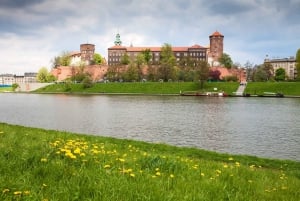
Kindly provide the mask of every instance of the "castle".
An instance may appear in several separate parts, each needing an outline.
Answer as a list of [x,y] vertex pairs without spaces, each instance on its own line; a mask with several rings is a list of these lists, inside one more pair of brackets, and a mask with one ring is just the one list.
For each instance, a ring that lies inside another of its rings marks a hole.
[[[108,48],[108,54],[107,61],[100,65],[92,65],[93,56],[95,52],[95,45],[91,44],[80,44],[80,52],[74,52],[70,54],[71,60],[71,66],[57,66],[56,68],[52,69],[51,73],[60,81],[64,80],[73,76],[76,72],[76,67],[84,63],[85,65],[84,71],[90,74],[93,80],[96,81],[103,79],[107,73],[110,66],[117,66],[121,64],[121,59],[126,53],[130,58],[134,60],[137,55],[141,53],[145,50],[150,50],[151,57],[150,62],[152,64],[159,64],[160,57],[161,51],[161,47],[142,47],[126,46],[122,46],[122,42],[120,38],[119,32],[116,36],[114,43],[114,46]],[[220,68],[219,59],[223,53],[223,46],[224,36],[220,32],[216,31],[209,36],[209,47],[201,46],[197,44],[190,46],[171,47],[177,62],[179,62],[183,59],[187,57],[193,58],[195,60],[199,60],[206,61],[209,63],[213,70],[219,70],[221,73],[221,77],[224,77],[228,75],[236,75],[240,81],[243,80],[240,72],[232,72],[229,70],[224,68]]]
[[[210,47],[204,47],[197,44],[192,46],[188,46],[172,47],[173,52],[177,62],[178,62],[187,57],[189,57],[195,60],[201,60],[206,61],[212,66],[219,65],[218,59],[222,56],[223,52],[223,44],[224,36],[219,32],[217,31],[209,36],[210,43]],[[150,50],[151,57],[150,62],[153,64],[159,63],[161,50],[161,47],[135,47],[131,45],[130,47],[122,46],[122,42],[120,39],[120,34],[118,33],[114,42],[114,46],[108,48],[108,66],[120,65],[122,57],[126,54],[133,60],[137,55],[145,50]]]

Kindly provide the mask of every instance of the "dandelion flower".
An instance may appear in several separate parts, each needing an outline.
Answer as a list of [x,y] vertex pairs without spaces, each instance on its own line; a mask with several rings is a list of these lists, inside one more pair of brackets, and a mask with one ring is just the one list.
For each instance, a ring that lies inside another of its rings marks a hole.
[[130,173],[131,178],[132,177],[135,177],[135,174],[134,173]]
[[21,195],[22,193],[22,191],[16,191],[15,190],[14,195]]
[[25,195],[29,195],[30,193],[30,191],[25,191],[23,192]]
[[170,178],[174,178],[174,175],[172,174],[170,174]]
[[216,170],[216,172],[217,174],[221,174],[221,170]]
[[203,173],[199,174],[203,177],[206,175]]
[[226,164],[223,165],[224,168],[228,168],[228,165]]
[[112,167],[108,164],[104,166],[104,168],[108,168]]
[[42,157],[41,162],[47,162],[47,158],[43,158]]
[[227,159],[230,161],[232,161],[235,160],[231,157]]
[[156,168],[155,171],[159,171],[159,168]]
[[160,172],[156,172],[156,176],[160,176],[162,174]]
[[9,189],[4,189],[2,192],[3,194],[10,191]]

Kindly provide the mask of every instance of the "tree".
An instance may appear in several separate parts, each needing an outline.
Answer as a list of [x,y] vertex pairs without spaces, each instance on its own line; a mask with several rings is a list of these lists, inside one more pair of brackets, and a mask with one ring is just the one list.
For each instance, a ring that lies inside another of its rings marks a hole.
[[300,80],[300,49],[298,49],[296,55],[296,62],[297,76],[297,80]]
[[271,63],[267,62],[266,62],[261,66],[263,71],[265,71],[265,73],[267,77],[267,82],[269,79],[270,81],[273,75],[273,67]]
[[205,61],[197,61],[196,64],[196,75],[197,77],[200,81],[200,88],[203,89],[205,81],[207,81],[209,74],[209,64]]
[[60,56],[57,56],[52,59],[52,67],[54,68],[58,66],[69,66],[71,62],[71,60],[70,53],[66,52],[62,52]]
[[285,69],[281,68],[280,68],[276,70],[275,73],[275,80],[278,81],[284,81],[286,78],[286,74]]
[[259,82],[266,81],[268,80],[268,76],[262,65],[258,67],[257,68],[254,73],[254,81]]
[[233,65],[233,63],[230,56],[228,54],[224,53],[223,53],[221,57],[219,58],[219,62],[223,65],[228,69],[230,69]]
[[221,79],[220,78],[221,72],[218,70],[210,70],[209,73],[208,78],[211,80],[217,81]]
[[103,63],[103,59],[101,55],[97,53],[96,52],[93,56],[93,63],[97,65],[99,65]]
[[158,69],[159,78],[165,80],[163,81],[168,81],[169,79],[173,79],[175,76],[175,71],[174,67],[176,63],[176,59],[173,53],[172,48],[170,44],[164,44],[161,49],[161,52],[160,65]]
[[139,75],[138,68],[132,63],[130,63],[128,68],[126,72],[125,72],[123,76],[125,81],[135,81],[139,79]]
[[42,83],[43,83],[47,82],[47,78],[48,74],[49,73],[47,68],[45,67],[41,67],[38,72],[37,75],[37,80]]
[[121,64],[126,65],[128,65],[130,62],[129,56],[126,52],[121,58],[121,62],[120,60]]
[[151,51],[150,49],[146,49],[142,51],[142,53],[144,57],[144,59],[147,65],[149,65],[151,58],[152,58]]

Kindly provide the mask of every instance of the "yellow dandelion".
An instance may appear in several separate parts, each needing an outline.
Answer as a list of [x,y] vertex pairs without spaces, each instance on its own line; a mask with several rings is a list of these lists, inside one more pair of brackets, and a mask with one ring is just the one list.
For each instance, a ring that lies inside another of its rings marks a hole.
[[125,159],[121,158],[119,158],[117,159],[121,162],[125,162]]
[[74,151],[75,154],[80,154],[81,152],[80,148],[76,148]]
[[230,173],[230,177],[233,177],[235,175],[231,174]]
[[130,173],[131,178],[132,177],[135,177],[135,174],[134,173]]
[[198,165],[195,165],[191,168],[195,169],[198,169]]
[[252,180],[248,180],[249,184],[250,183],[254,182]]
[[47,158],[43,158],[42,157],[41,162],[47,162]]
[[172,174],[170,174],[170,178],[174,178],[174,175]]
[[282,190],[286,190],[288,188],[286,186],[282,186],[281,188]]
[[112,167],[108,164],[103,167],[106,168],[106,169]]
[[155,171],[159,171],[159,168],[156,168]]
[[199,174],[203,177],[206,175],[203,173]]
[[231,157],[228,158],[229,161],[233,161],[234,159]]
[[47,185],[43,183],[42,185],[43,187],[47,187]]
[[156,175],[152,175],[152,178],[156,178]]
[[240,167],[240,163],[239,162],[235,162],[236,167]]
[[16,191],[15,190],[14,195],[21,195],[22,193],[22,191]]
[[216,172],[217,174],[221,174],[221,170],[216,170]]
[[250,165],[250,167],[249,165],[250,169],[254,169],[255,167],[255,165]]
[[3,194],[10,191],[9,189],[4,189],[2,192]]
[[228,165],[226,164],[223,165],[224,168],[228,168]]
[[159,176],[162,174],[160,172],[155,172],[157,173],[154,175]]
[[30,191],[25,191],[23,192],[25,195],[29,195],[30,193]]

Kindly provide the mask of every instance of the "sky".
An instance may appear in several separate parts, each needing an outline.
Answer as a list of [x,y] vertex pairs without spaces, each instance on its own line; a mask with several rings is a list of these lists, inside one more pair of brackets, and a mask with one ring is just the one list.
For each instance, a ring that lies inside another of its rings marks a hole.
[[60,55],[64,52],[80,51],[80,44],[90,43],[95,45],[96,52],[107,58],[107,48],[113,46],[116,34],[120,33],[123,46],[161,46],[166,43],[172,46],[191,46],[195,44],[209,46],[209,37],[213,32],[218,31],[224,35],[224,52],[230,55],[234,63],[238,63],[243,66],[248,60],[253,65],[262,63],[267,54],[269,58],[283,58],[294,56],[300,47],[300,0],[157,0],[35,0],[0,0],[0,74],[7,73],[21,75],[27,72],[36,72],[42,67],[46,67],[51,70],[53,57]]

